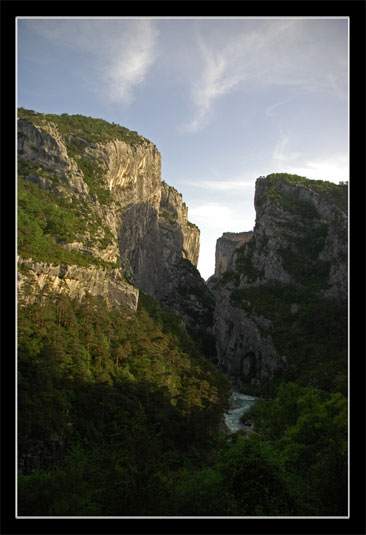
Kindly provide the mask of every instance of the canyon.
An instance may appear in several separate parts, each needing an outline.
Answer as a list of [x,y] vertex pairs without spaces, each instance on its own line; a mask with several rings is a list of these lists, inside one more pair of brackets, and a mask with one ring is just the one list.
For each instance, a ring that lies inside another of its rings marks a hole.
[[17,514],[21,517],[148,517],[221,516],[225,517],[338,515],[347,513],[348,317],[348,184],[336,184],[285,173],[275,173],[256,179],[254,202],[256,217],[254,228],[234,233],[228,228],[217,241],[214,274],[205,282],[197,269],[201,237],[199,228],[188,219],[188,209],[180,192],[161,178],[161,155],[154,144],[136,132],[116,124],[85,116],[44,114],[20,108],[18,112],[17,207]]
[[[97,120],[78,118],[80,125],[68,116],[48,116],[24,110],[18,118],[18,190],[42,191],[46,202],[56,202],[58,220],[45,227],[57,255],[27,243],[26,233],[21,228],[18,250],[18,296],[28,300],[36,299],[48,289],[82,299],[87,293],[104,298],[111,307],[126,304],[133,312],[137,310],[140,291],[152,296],[163,309],[177,314],[194,335],[210,348],[209,355],[232,381],[243,379],[255,385],[285,373],[292,359],[275,340],[279,326],[274,307],[267,313],[263,300],[267,295],[269,303],[279,291],[287,293],[282,305],[287,309],[284,327],[294,325],[310,302],[316,298],[322,305],[337,300],[346,301],[348,292],[348,187],[286,174],[274,174],[256,179],[255,197],[256,221],[254,229],[237,233],[226,232],[217,240],[215,273],[206,283],[197,270],[200,242],[200,230],[188,220],[188,209],[180,193],[161,179],[161,156],[155,145],[141,136]],[[27,209],[27,202],[20,197],[19,211]],[[91,129],[90,125],[104,126],[105,130]]]

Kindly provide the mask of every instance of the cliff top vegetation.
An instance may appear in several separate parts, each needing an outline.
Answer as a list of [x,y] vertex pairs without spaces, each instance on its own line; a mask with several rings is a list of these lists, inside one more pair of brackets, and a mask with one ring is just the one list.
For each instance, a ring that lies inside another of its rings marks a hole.
[[269,185],[275,187],[282,184],[297,185],[303,186],[317,193],[325,198],[330,202],[335,204],[341,210],[346,213],[348,212],[348,183],[344,183],[336,184],[328,181],[320,180],[314,180],[294,174],[284,173],[273,173],[261,178],[264,178]]
[[38,127],[42,128],[45,122],[51,122],[56,125],[60,134],[64,136],[76,135],[81,136],[86,141],[93,143],[99,142],[104,143],[117,139],[125,142],[129,144],[140,144],[144,142],[152,143],[137,133],[115,123],[110,123],[102,119],[83,116],[79,114],[71,115],[64,113],[60,115],[39,113],[32,110],[21,108],[18,108],[18,118],[31,123]]

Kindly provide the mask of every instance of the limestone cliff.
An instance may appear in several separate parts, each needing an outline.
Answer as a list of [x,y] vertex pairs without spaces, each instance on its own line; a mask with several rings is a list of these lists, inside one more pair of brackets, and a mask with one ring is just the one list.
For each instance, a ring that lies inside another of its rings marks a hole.
[[348,247],[348,203],[347,186],[298,178],[281,178],[282,175],[269,175],[268,179],[259,178],[256,183],[255,198],[256,217],[255,240],[252,245],[239,253],[236,260],[237,262],[241,254],[244,260],[250,256],[250,263],[253,268],[253,273],[242,273],[247,284],[253,279],[263,282],[273,280],[284,282],[300,283],[308,278],[318,268],[320,289],[323,294],[343,297],[347,297]]
[[[231,244],[231,261],[214,287],[216,297],[215,324],[218,358],[224,370],[230,375],[257,383],[284,372],[288,365],[297,360],[295,345],[290,339],[296,339],[298,331],[302,337],[307,328],[310,336],[315,329],[316,318],[310,316],[316,311],[319,315],[341,303],[346,303],[347,293],[347,250],[347,214],[348,202],[347,185],[337,185],[321,181],[314,181],[292,175],[274,174],[257,180],[255,194],[256,221],[254,230],[249,240],[236,247]],[[218,241],[217,250],[222,250],[224,234]],[[317,340],[317,344],[324,345],[325,341]],[[324,352],[328,358],[329,351],[324,348]],[[329,326],[329,335],[334,324]]]
[[75,298],[81,301],[87,293],[104,298],[109,306],[127,305],[133,311],[137,310],[139,290],[126,282],[121,273],[121,269],[111,269],[105,270],[94,267],[83,268],[73,265],[55,265],[18,258],[18,294],[25,302],[37,299],[46,292],[67,293],[71,298]]
[[[158,195],[151,201],[127,203],[122,213],[119,230],[119,248],[122,264],[126,273],[139,288],[159,299],[166,289],[167,276],[170,280],[169,272],[174,269],[181,259],[185,259],[197,266],[199,250],[199,229],[187,220],[187,208],[177,190],[163,182],[159,186]],[[158,203],[153,202],[158,199]]]
[[215,277],[220,278],[227,269],[230,264],[232,256],[235,250],[246,242],[252,237],[253,233],[252,230],[248,232],[234,233],[227,232],[223,233],[222,237],[218,239],[216,243],[215,262]]
[[232,301],[230,289],[219,287],[216,294],[215,323],[215,330],[219,362],[222,370],[233,380],[244,377],[249,379],[255,384],[273,378],[274,374],[285,370],[287,365],[286,357],[278,355],[269,332],[272,322],[254,311],[249,311]]
[[[73,296],[82,297],[86,290],[95,295],[104,295],[112,305],[121,302],[136,310],[139,288],[150,294],[168,308],[172,303],[176,312],[182,312],[182,302],[191,301],[190,285],[201,287],[204,283],[196,269],[199,252],[199,229],[188,221],[188,210],[179,192],[161,181],[161,156],[155,145],[136,133],[101,120],[77,116],[41,114],[21,109],[19,113],[18,125],[19,261],[19,289],[20,295],[27,279],[36,282],[40,289],[47,283],[56,291],[67,291]],[[183,286],[185,291],[181,299],[176,291]]]

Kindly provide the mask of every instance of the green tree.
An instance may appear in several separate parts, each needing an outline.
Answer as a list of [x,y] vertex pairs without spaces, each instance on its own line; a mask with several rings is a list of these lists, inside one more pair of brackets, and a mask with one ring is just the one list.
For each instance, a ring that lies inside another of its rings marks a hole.
[[332,394],[327,401],[322,401],[320,395],[311,390],[299,399],[300,414],[295,424],[288,428],[281,442],[286,469],[301,476],[302,479],[307,481],[309,485],[309,492],[317,501],[318,514],[325,515],[347,515],[348,484],[347,480],[348,474],[348,404],[346,398],[340,393]]

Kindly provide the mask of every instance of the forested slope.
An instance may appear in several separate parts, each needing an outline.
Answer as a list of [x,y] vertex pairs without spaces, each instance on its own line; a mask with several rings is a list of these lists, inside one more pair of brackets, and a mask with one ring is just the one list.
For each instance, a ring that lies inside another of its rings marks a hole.
[[[18,136],[18,229],[17,386],[18,516],[306,516],[347,514],[347,434],[346,307],[342,290],[345,286],[343,241],[339,240],[340,263],[333,262],[332,246],[344,230],[344,217],[340,217],[339,233],[332,234],[312,212],[301,215],[310,223],[310,232],[294,212],[292,221],[310,245],[301,264],[303,241],[296,241],[286,220],[287,241],[282,255],[260,255],[266,228],[258,225],[253,237],[234,253],[232,269],[223,274],[214,295],[201,278],[195,266],[198,259],[199,229],[187,220],[188,210],[178,192],[160,180],[160,154],[150,141],[118,125],[80,116],[53,116],[20,109]],[[227,434],[222,420],[230,406],[231,382],[211,361],[225,365],[218,328],[218,312],[232,320],[240,313],[258,324],[258,332],[273,342],[273,373],[265,373],[239,362],[244,388],[251,388],[263,398],[247,416],[255,432]],[[295,208],[287,196],[276,197],[276,180],[288,188],[288,179],[272,177],[268,191],[257,200],[259,208],[268,205],[283,215]],[[343,211],[344,193],[330,189],[324,194]],[[271,274],[276,273],[294,278],[275,282]],[[216,360],[214,329],[214,317],[219,354]],[[275,225],[270,237],[277,246]],[[320,248],[326,256],[319,259]]]

